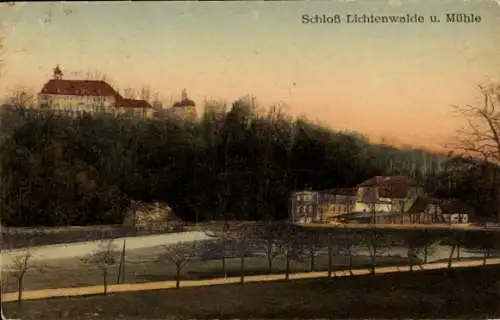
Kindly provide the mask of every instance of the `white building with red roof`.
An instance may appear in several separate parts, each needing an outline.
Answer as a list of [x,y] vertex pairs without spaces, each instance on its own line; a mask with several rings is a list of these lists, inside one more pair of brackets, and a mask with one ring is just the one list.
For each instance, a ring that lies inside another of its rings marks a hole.
[[100,80],[72,80],[62,79],[62,72],[58,65],[54,70],[54,75],[52,79],[45,83],[40,92],[38,98],[38,105],[41,110],[51,110],[63,113],[73,114],[92,113],[98,113],[102,112],[106,113],[127,115],[134,116],[140,116],[146,118],[151,118],[154,113],[153,107],[147,101],[143,100],[125,99],[110,85],[104,81]]
[[422,186],[410,179],[404,176],[377,176],[363,182],[357,186],[357,199],[353,212],[399,212],[408,210],[418,196],[424,193]]

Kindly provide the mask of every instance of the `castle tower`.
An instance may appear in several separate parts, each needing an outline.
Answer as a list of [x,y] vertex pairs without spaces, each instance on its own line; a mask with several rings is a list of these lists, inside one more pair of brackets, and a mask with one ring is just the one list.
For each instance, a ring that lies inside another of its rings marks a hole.
[[53,79],[58,79],[56,80],[62,79],[63,75],[63,74],[58,64],[55,69],[54,67],[53,74]]
[[183,119],[196,119],[197,115],[196,114],[196,105],[194,101],[189,99],[187,94],[186,89],[183,89],[181,93],[181,101],[174,103],[172,110],[175,115]]

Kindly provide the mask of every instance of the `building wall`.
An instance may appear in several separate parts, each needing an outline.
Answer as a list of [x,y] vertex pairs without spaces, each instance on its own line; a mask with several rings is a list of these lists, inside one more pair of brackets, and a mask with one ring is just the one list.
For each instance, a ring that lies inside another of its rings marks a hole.
[[119,114],[123,115],[140,117],[144,118],[151,119],[154,117],[154,110],[150,108],[132,108],[118,107],[117,109]]
[[374,204],[357,201],[354,207],[354,212],[372,212],[373,210],[373,206],[375,206],[375,212],[392,212],[396,211],[393,208],[392,203],[388,202],[389,203],[376,203]]
[[454,214],[443,214],[444,221],[447,223],[467,223],[469,222],[468,215],[466,214],[462,214],[456,213]]
[[320,209],[323,216],[326,220],[329,217],[333,217],[342,214],[351,212],[354,208],[354,204],[344,203],[327,203],[319,205],[319,209]]
[[145,111],[145,116],[147,119],[151,119],[154,118],[155,112],[155,110],[151,108],[147,108]]
[[196,119],[197,116],[196,109],[195,107],[173,107],[171,111],[174,116],[179,118],[192,120]]
[[48,108],[55,110],[61,111],[94,112],[114,112],[115,97],[111,96],[83,96],[69,95],[47,94],[39,94],[38,99],[39,105],[41,109]]
[[318,208],[318,193],[311,191],[301,191],[299,192],[292,193],[291,198],[292,207],[291,218],[292,222],[312,222],[317,221],[319,222],[320,218]]
[[410,188],[411,190],[408,195],[405,199],[379,198],[376,188],[360,188],[358,191],[357,201],[354,210],[356,212],[369,212],[373,210],[373,205],[370,203],[375,199],[381,203],[375,203],[375,212],[401,212],[401,205],[403,204],[404,207],[403,210],[405,212],[409,210],[417,198],[420,193],[419,188]]
[[154,110],[150,108],[126,108],[122,107],[116,108],[116,99],[112,96],[87,96],[65,95],[43,94],[39,94],[38,99],[38,104],[41,109],[47,108],[61,112],[75,112],[77,113],[82,112],[95,113],[99,112],[114,113],[125,115],[137,116],[145,118],[153,118],[154,114]]

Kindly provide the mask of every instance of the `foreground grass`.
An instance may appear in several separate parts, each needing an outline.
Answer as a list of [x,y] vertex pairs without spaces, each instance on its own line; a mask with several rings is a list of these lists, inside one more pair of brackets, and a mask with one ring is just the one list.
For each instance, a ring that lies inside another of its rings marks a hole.
[[107,297],[101,296],[30,301],[23,302],[20,306],[16,303],[4,304],[4,314],[9,317],[21,317],[25,319],[80,319],[195,318],[319,318],[324,317],[349,318],[480,318],[500,316],[500,267],[494,267],[435,270],[423,272],[360,276],[350,278],[285,281],[280,282],[217,286],[116,294]]

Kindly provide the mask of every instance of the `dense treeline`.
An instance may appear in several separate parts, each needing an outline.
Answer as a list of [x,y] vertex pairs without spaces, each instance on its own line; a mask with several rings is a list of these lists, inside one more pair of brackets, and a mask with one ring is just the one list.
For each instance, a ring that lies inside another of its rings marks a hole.
[[250,100],[242,99],[232,104],[228,111],[221,104],[207,103],[200,121],[188,122],[176,120],[144,120],[85,115],[77,118],[62,117],[46,113],[39,114],[20,109],[4,107],[2,111],[1,153],[2,217],[4,224],[21,226],[36,225],[78,225],[120,223],[124,211],[132,200],[168,202],[180,217],[187,220],[226,219],[282,219],[288,215],[288,199],[290,191],[308,188],[317,189],[352,186],[374,175],[393,174],[409,175],[427,186],[429,192],[461,198],[474,205],[480,205],[479,215],[496,216],[491,203],[498,205],[498,168],[478,163],[451,161],[446,156],[436,155],[420,150],[400,150],[390,146],[373,144],[360,135],[335,131],[302,118],[293,119],[277,107],[268,112],[258,112]]

